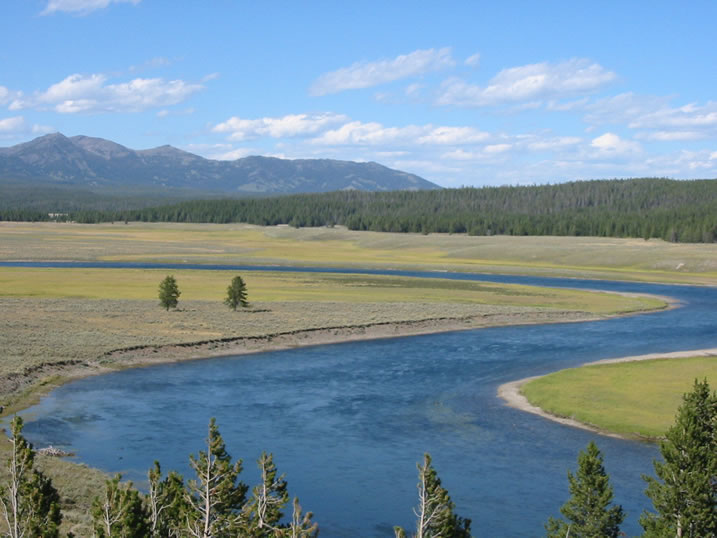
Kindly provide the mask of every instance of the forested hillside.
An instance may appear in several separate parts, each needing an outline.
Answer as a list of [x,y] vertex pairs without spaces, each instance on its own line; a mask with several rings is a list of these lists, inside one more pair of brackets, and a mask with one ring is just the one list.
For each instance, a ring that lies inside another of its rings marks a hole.
[[[81,222],[140,221],[211,222],[217,223],[242,222],[263,225],[287,224],[298,227],[342,224],[355,230],[425,233],[467,233],[473,235],[552,235],[661,238],[671,241],[690,242],[714,242],[717,238],[717,180],[678,181],[665,179],[644,178],[627,180],[598,180],[541,186],[468,188],[427,191],[364,192],[348,191],[254,199],[193,201],[153,208],[107,212],[71,212],[67,218]],[[21,218],[16,214],[0,212],[0,219]]]

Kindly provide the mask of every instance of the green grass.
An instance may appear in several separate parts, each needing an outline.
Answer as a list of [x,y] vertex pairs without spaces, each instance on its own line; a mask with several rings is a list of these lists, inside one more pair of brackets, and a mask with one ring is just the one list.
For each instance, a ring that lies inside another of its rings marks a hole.
[[486,318],[488,324],[541,320],[556,321],[665,307],[661,301],[647,297],[632,297],[586,291],[433,279],[398,278],[375,275],[342,275],[311,273],[243,272],[252,308],[238,312],[231,312],[222,302],[234,272],[186,270],[173,271],[181,291],[178,311],[165,312],[159,305],[158,286],[167,271],[153,270],[0,268],[0,376],[42,363],[72,360],[90,361],[114,349],[143,345],[166,345],[241,336],[259,336],[297,330],[445,318]]
[[[665,306],[664,302],[655,298],[566,289],[558,289],[519,285],[460,281],[445,279],[342,274],[259,272],[244,271],[242,275],[248,287],[250,300],[264,302],[294,301],[364,303],[411,302],[481,304],[576,310],[593,314],[606,315],[661,308]],[[157,300],[159,282],[168,273],[175,274],[181,292],[180,301],[195,300],[221,302],[226,295],[226,288],[237,273],[225,271],[177,270],[28,268],[0,268],[0,297],[27,297],[101,299],[130,299]]]
[[694,357],[675,359],[660,359],[588,366],[556,372],[529,382],[522,387],[522,392],[531,403],[555,415],[571,418],[604,430],[631,437],[660,438],[672,424],[676,411],[682,400],[682,395],[691,390],[694,380],[706,378],[712,387],[717,386],[717,357]]
[[87,225],[60,223],[0,223],[0,260],[93,260],[338,266],[486,272],[703,284],[717,285],[717,244],[677,244],[656,240],[570,237],[475,237],[439,234],[424,235],[349,231],[343,228],[315,228],[265,227],[237,224],[220,225],[208,224],[146,223]]

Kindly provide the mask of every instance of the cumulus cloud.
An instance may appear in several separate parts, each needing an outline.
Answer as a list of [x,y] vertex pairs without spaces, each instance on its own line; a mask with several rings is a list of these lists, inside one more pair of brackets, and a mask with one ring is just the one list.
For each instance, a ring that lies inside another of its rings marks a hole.
[[0,120],[0,132],[12,132],[22,130],[25,126],[25,119],[21,116],[17,116],[1,119]]
[[600,155],[610,154],[615,155],[620,155],[633,153],[637,153],[641,151],[641,147],[639,143],[621,138],[615,134],[609,132],[595,138],[591,142],[591,147],[597,150]]
[[51,127],[37,124],[29,125],[23,116],[14,116],[11,117],[0,119],[0,137],[5,138],[13,138],[14,136],[32,134],[37,135],[56,131]]
[[585,59],[572,59],[561,63],[553,64],[546,62],[504,69],[491,79],[486,86],[475,85],[458,78],[447,79],[442,85],[436,102],[440,105],[448,105],[474,107],[550,98],[558,98],[593,91],[613,81],[616,77],[615,73],[607,70],[598,64]]
[[472,144],[485,141],[490,135],[472,127],[455,127],[426,125],[411,125],[400,127],[388,127],[376,122],[369,122],[351,121],[337,128],[324,132],[321,136],[314,138],[313,143],[327,145],[362,145],[367,146],[389,144],[402,144],[428,146],[435,145],[439,146]]
[[238,141],[265,136],[276,138],[303,136],[315,134],[333,125],[348,121],[348,116],[330,113],[320,114],[294,114],[276,118],[268,117],[256,119],[244,119],[236,116],[214,126],[212,131],[222,133],[230,133],[229,139]]
[[405,55],[400,55],[392,59],[386,59],[370,62],[357,62],[349,66],[321,75],[310,88],[310,94],[316,96],[338,93],[346,90],[366,88],[409,77],[415,76],[455,66],[455,61],[451,58],[451,48],[433,49],[417,50]]
[[86,112],[138,112],[149,108],[170,106],[182,102],[193,94],[204,89],[203,85],[177,80],[165,80],[161,78],[138,78],[118,84],[107,84],[108,76],[101,74],[84,75],[73,74],[42,92],[37,92],[28,98],[19,97],[11,103],[10,109],[15,110],[34,107],[49,107],[60,113],[67,114]]
[[137,4],[142,0],[49,0],[46,7],[41,13],[41,15],[48,15],[57,12],[65,12],[80,15],[85,15],[97,10],[106,8],[113,3],[126,3]]

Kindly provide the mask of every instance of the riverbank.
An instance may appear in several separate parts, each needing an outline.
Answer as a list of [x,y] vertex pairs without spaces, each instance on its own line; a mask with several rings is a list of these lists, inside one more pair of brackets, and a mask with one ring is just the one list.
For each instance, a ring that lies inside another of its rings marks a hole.
[[592,321],[606,317],[577,312],[558,311],[496,312],[484,307],[485,313],[453,317],[437,317],[400,321],[328,326],[255,335],[163,344],[137,345],[111,350],[94,359],[86,360],[67,360],[52,362],[42,362],[18,372],[0,375],[0,393],[6,401],[3,415],[7,415],[32,405],[43,395],[64,383],[77,379],[110,372],[115,370],[226,356],[236,356],[304,347],[360,341],[422,335],[499,326]]
[[[533,376],[500,385],[497,392],[499,397],[505,401],[507,405],[522,411],[531,413],[562,424],[590,431],[607,436],[625,439],[658,440],[654,437],[646,437],[638,435],[629,435],[617,433],[567,417],[550,413],[539,407],[532,404],[521,392],[522,387],[529,382],[546,376]],[[605,359],[584,364],[583,366],[592,366],[604,364],[614,364],[663,359],[686,359],[696,357],[717,357],[717,348],[702,349],[686,351],[648,354]]]

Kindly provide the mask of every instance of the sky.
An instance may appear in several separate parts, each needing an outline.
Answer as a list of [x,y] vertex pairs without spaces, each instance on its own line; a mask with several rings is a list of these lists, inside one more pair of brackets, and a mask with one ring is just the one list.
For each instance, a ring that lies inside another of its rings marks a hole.
[[168,144],[211,159],[235,159],[250,155],[371,161],[419,175],[444,187],[542,184],[584,179],[643,177],[717,178],[717,1],[505,1],[389,2],[178,0],[2,0],[0,7],[0,147],[11,146],[52,132],[105,138],[137,150]]

